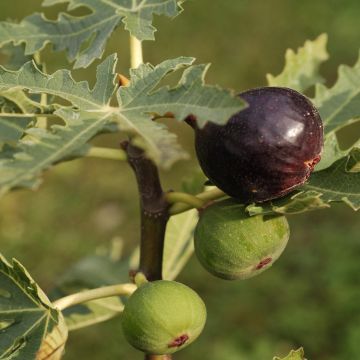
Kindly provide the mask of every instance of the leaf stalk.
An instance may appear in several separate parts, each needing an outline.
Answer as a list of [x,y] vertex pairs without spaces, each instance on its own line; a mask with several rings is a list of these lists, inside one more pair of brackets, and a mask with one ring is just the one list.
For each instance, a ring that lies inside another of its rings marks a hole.
[[91,147],[88,151],[85,156],[87,157],[104,158],[102,159],[117,160],[126,161],[127,157],[126,152],[121,149],[115,149],[100,147]]
[[124,284],[108,286],[84,291],[66,296],[57,300],[53,303],[54,307],[62,311],[63,310],[72,306],[88,302],[88,301],[110,297],[124,295],[131,295],[138,287],[134,284],[128,283],[130,284]]
[[138,68],[143,62],[143,57],[142,42],[135,37],[131,35],[130,36],[130,52],[131,64],[131,68],[134,69]]
[[213,189],[202,192],[192,197],[197,199],[202,205],[201,206],[197,206],[188,202],[182,201],[184,203],[176,203],[171,206],[169,210],[169,212],[170,216],[178,214],[184,212],[193,208],[200,208],[212,201],[220,199],[226,196],[227,196],[223,191],[216,187],[213,188]]
[[170,192],[166,194],[166,199],[170,204],[174,204],[179,203],[185,204],[195,208],[200,208],[204,206],[206,202],[198,197],[188,193],[180,192]]

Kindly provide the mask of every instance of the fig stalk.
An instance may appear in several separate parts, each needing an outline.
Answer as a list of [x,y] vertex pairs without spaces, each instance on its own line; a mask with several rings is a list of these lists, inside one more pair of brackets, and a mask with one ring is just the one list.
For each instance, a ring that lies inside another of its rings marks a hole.
[[170,360],[172,359],[171,355],[156,355],[148,354],[147,356],[146,354],[145,360]]

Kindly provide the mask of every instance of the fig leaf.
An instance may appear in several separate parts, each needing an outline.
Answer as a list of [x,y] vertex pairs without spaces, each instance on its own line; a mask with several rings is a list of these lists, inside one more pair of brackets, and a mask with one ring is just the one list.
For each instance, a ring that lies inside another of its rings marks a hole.
[[2,336],[0,338],[0,358],[13,359],[34,359],[41,360],[46,359],[53,360],[57,360],[61,358],[67,337],[68,331],[61,312],[54,308],[47,297],[31,277],[27,271],[18,261],[14,260],[10,264],[0,254],[0,328]]
[[304,356],[304,352],[303,348],[299,348],[298,350],[292,350],[286,357],[282,358],[278,357],[274,357],[273,360],[306,360]]
[[281,74],[274,76],[270,74],[267,74],[267,78],[269,86],[273,86],[288,87],[301,92],[306,90],[317,83],[322,83],[323,79],[319,74],[319,66],[329,58],[326,48],[327,42],[327,34],[322,34],[313,41],[307,40],[302,48],[301,46],[296,53],[291,49],[287,49],[285,56],[285,66]]
[[74,62],[74,68],[81,68],[89,66],[94,60],[102,57],[108,39],[116,28],[121,24],[125,23],[125,29],[140,40],[153,40],[155,29],[152,25],[153,15],[164,15],[172,18],[176,16],[182,11],[181,0],[151,1],[103,0],[44,0],[42,6],[49,6],[69,2],[68,11],[84,6],[92,11],[87,15],[79,16],[63,12],[59,13],[56,20],[48,20],[43,13],[35,13],[23,19],[19,24],[11,22],[0,22],[0,46],[10,43],[19,44],[25,43],[25,54],[30,55],[42,50],[48,42],[52,43],[54,51],[61,51],[66,50],[69,62]]

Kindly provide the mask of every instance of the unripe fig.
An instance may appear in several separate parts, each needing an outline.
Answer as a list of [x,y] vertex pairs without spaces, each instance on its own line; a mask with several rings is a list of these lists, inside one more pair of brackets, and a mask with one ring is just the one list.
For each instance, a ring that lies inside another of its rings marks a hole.
[[147,283],[139,287],[131,296],[127,302],[122,317],[122,325],[125,336],[131,345],[140,350],[146,353],[160,355],[173,353],[185,347],[194,341],[200,334],[205,324],[206,318],[206,310],[205,305],[197,293],[188,287],[180,283],[173,281],[160,280]]
[[194,234],[195,244],[195,252],[200,262],[209,272],[218,277],[229,280],[250,278],[262,272],[273,264],[285,249],[289,236],[289,226],[285,216],[250,216],[245,212],[245,208],[232,199],[228,199],[212,204],[202,212]]
[[238,95],[248,103],[247,108],[232,116],[226,125],[220,126],[209,122],[202,130],[195,126],[196,135],[195,140],[196,152],[201,168],[210,180],[227,194],[244,202],[262,202],[283,196],[307,180],[316,164],[319,160],[323,145],[323,131],[322,122],[318,112],[311,102],[303,95],[291,89],[275,87],[265,87],[247,91]]

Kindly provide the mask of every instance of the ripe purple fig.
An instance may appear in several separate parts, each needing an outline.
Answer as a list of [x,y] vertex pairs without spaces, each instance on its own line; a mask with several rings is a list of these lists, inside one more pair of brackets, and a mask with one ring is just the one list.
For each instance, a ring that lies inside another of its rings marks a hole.
[[243,202],[262,202],[283,196],[305,182],[309,177],[315,165],[319,162],[323,144],[323,128],[321,119],[318,112],[312,103],[303,95],[291,89],[275,87],[265,87],[247,91],[238,95],[248,103],[247,108],[232,116],[226,125],[220,126],[209,122],[201,129],[196,127],[195,143],[197,156],[201,167],[208,178],[213,183],[229,195]]

